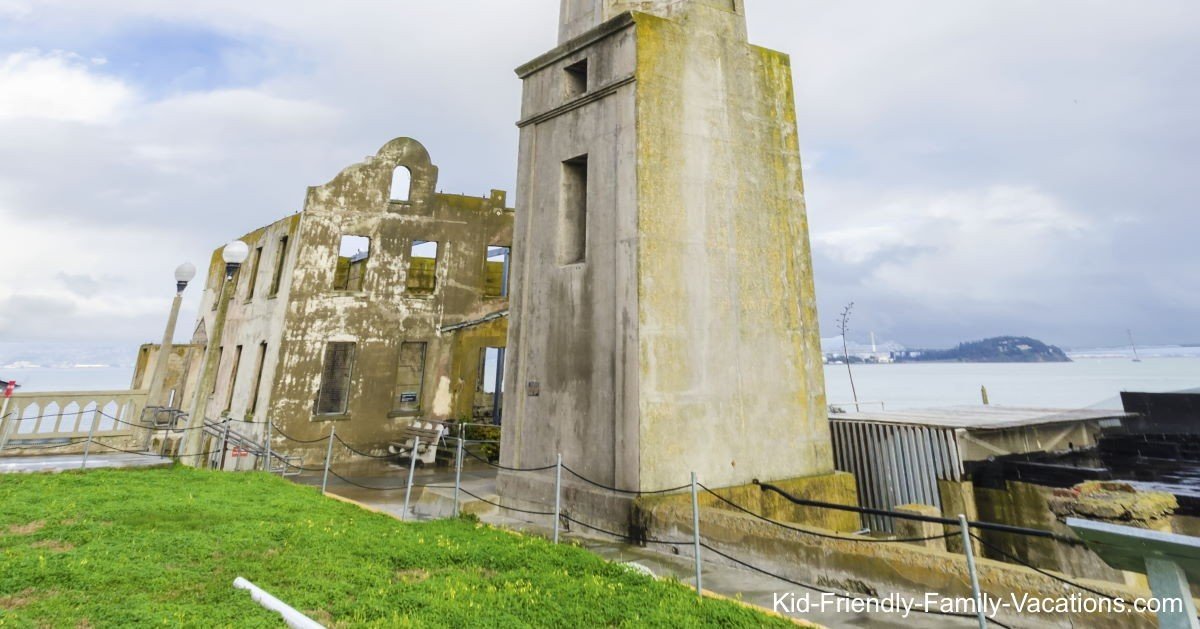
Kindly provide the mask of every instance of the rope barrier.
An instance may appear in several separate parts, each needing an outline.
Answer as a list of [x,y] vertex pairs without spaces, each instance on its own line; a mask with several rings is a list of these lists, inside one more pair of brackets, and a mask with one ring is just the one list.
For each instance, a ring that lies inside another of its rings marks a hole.
[[277,427],[272,424],[274,431],[289,441],[301,444],[311,444],[322,443],[326,441],[330,438],[328,435],[314,440],[302,440],[294,438],[285,433]]
[[[573,518],[565,514],[559,516],[572,523],[596,532],[602,533],[609,536],[624,540],[629,540],[630,536],[610,531]],[[695,543],[691,541],[683,542],[676,542],[664,540],[652,539],[647,539],[643,542],[650,544],[657,544],[673,546],[690,546]]]
[[336,440],[344,447],[352,453],[365,458],[381,460],[382,459],[388,459],[393,458],[396,456],[391,454],[383,455],[372,455],[358,450],[343,440],[340,436],[336,436]]
[[1123,601],[1123,599],[1109,595],[1099,591],[1058,576],[1037,567],[985,541],[975,533],[971,533],[971,537],[980,543],[981,545],[995,553],[1004,557],[1018,564],[1031,569],[1041,574],[1054,580],[1108,600],[1117,601]]
[[606,490],[618,493],[637,496],[656,495],[666,494],[679,492],[691,488],[690,483],[682,486],[663,490],[651,491],[624,490],[602,484],[592,480],[575,471],[567,465],[563,465],[563,469],[572,475],[590,485]]
[[558,464],[554,464],[537,468],[516,468],[508,467],[493,463],[465,449],[463,451],[469,456],[487,464],[492,467],[506,471],[517,472],[538,472],[550,470],[556,468]]
[[498,508],[525,514],[543,516],[555,516],[556,514],[552,512],[543,512],[527,510],[513,507],[507,507],[501,504],[488,500],[469,491],[460,486],[459,491],[480,501]]
[[[330,469],[330,474],[335,477],[348,484],[357,487],[367,490],[382,491],[395,491],[407,489],[406,485],[395,487],[374,487],[360,484],[343,477],[332,469]],[[453,486],[437,485],[427,485],[413,484],[412,488],[435,489],[453,489]]]
[[931,541],[953,537],[959,533],[946,533],[934,536],[915,538],[857,538],[826,534],[789,525],[756,513],[721,496],[702,484],[697,485],[706,492],[739,511],[779,527],[796,532],[820,538],[841,541],[864,543],[914,543]]

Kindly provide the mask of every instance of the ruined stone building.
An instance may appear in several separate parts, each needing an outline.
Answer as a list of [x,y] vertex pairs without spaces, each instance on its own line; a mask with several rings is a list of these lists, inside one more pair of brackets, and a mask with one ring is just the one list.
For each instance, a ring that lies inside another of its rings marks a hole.
[[[553,463],[556,452],[587,478],[628,491],[657,491],[687,483],[693,470],[711,487],[735,487],[757,479],[783,481],[792,488],[821,487],[823,499],[854,501],[854,479],[833,469],[789,57],[748,43],[743,0],[562,0],[559,46],[516,70],[524,82],[513,275],[514,294],[502,460],[507,466],[532,467]],[[630,502],[585,486],[569,488],[571,511],[621,522]],[[551,504],[553,482],[527,475],[501,473],[500,495],[515,502]]]
[[[504,191],[493,191],[487,198],[436,193],[438,170],[424,147],[413,139],[401,138],[388,143],[373,157],[346,169],[327,184],[309,189],[303,211],[240,237],[251,253],[227,287],[221,250],[214,251],[193,344],[211,346],[202,365],[193,417],[271,420],[283,433],[300,440],[320,439],[336,422],[338,435],[358,447],[381,452],[399,433],[402,424],[414,418],[445,420],[493,420],[494,392],[503,390],[498,375],[508,327],[507,273],[513,221]],[[309,447],[285,440],[276,432],[273,448],[294,453]],[[264,425],[238,429],[265,436]]]

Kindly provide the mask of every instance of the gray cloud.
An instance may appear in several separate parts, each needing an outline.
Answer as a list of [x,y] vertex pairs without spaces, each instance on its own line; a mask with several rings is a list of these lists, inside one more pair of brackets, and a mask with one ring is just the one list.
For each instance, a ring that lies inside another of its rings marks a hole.
[[[1031,334],[1066,345],[1118,343],[1128,326],[1145,342],[1200,341],[1190,322],[1200,313],[1200,296],[1193,288],[1200,257],[1191,241],[1200,221],[1193,207],[1200,115],[1200,5],[1182,0],[1137,3],[956,1],[843,3],[787,0],[758,0],[749,6],[752,38],[793,55],[823,332],[828,336],[842,303],[857,301],[855,329],[915,345],[936,345],[996,334]],[[151,340],[170,300],[170,271],[184,258],[200,263],[223,241],[300,209],[306,187],[326,181],[394,136],[409,135],[424,141],[441,167],[441,189],[472,194],[513,187],[520,86],[511,69],[554,45],[557,3],[552,0],[363,3],[195,1],[95,3],[77,0],[42,3],[0,0],[0,56],[0,223],[15,246],[0,247],[0,264],[11,271],[0,285],[0,340],[77,338]],[[179,67],[180,76],[149,76],[118,61],[131,29],[152,30],[157,25],[211,35],[213,68]],[[95,290],[62,278],[113,277]],[[59,303],[49,326],[32,301]],[[5,101],[3,87],[19,79],[23,99]],[[69,94],[72,107],[51,106]],[[230,80],[204,86],[208,75]]]

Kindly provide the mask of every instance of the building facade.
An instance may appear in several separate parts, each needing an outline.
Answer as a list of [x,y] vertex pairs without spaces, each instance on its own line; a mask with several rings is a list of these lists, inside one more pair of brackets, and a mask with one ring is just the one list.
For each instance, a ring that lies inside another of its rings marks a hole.
[[[220,249],[213,254],[194,342],[207,348],[191,407],[192,426],[201,418],[272,422],[276,428],[272,448],[293,454],[311,448],[282,436],[301,441],[320,439],[336,423],[338,435],[358,448],[381,453],[411,419],[493,421],[494,392],[502,390],[495,365],[501,362],[507,331],[507,273],[514,215],[502,190],[483,198],[436,193],[438,170],[423,145],[403,137],[388,143],[375,156],[344,170],[329,183],[309,190],[303,211],[241,237],[251,255],[228,283]],[[265,434],[265,424],[234,425],[239,431]],[[198,438],[187,447],[191,454],[206,447]]]

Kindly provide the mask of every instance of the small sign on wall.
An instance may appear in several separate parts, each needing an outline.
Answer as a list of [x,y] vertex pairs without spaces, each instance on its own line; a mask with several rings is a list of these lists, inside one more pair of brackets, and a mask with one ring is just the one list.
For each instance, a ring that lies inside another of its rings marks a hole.
[[405,392],[400,394],[400,403],[417,403],[419,398],[418,393],[414,392]]
[[526,388],[528,397],[540,397],[541,387],[540,382],[534,381],[529,381]]

